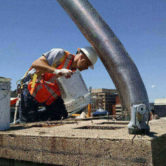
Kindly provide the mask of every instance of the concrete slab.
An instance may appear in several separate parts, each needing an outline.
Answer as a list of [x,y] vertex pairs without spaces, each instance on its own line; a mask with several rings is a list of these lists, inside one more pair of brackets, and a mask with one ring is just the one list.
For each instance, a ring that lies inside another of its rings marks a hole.
[[127,122],[123,121],[113,121],[105,119],[90,120],[81,120],[77,121],[73,120],[32,123],[21,125],[14,125],[7,131],[0,131],[0,158],[28,161],[39,163],[59,165],[78,166],[120,166],[124,165],[129,166],[153,166],[151,165],[159,166],[163,166],[166,162],[166,118],[162,118],[162,119],[150,121],[151,132],[149,136],[136,136],[133,140],[133,135],[128,135]]

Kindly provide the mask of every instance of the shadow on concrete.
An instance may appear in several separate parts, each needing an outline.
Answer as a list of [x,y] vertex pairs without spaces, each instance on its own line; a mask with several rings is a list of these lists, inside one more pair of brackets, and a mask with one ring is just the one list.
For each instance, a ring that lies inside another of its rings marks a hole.
[[158,133],[155,132],[150,132],[146,134],[148,136],[152,138],[157,138],[156,134]]
[[109,124],[122,125],[126,125],[130,122],[120,122],[116,121],[114,122],[107,122],[97,123],[100,124]]
[[156,166],[166,166],[166,134],[163,135],[159,137],[156,137],[152,140],[151,145],[152,151],[153,165]]
[[119,127],[105,126],[82,126],[84,127],[79,127],[74,129],[86,129],[91,130],[92,129],[105,130],[114,130],[123,128],[125,127]]
[[65,122],[57,121],[59,122],[55,121],[57,122],[53,121],[48,121],[46,122],[41,122],[27,123],[20,124],[14,125],[13,123],[7,131],[20,130],[31,128],[36,127],[52,127],[59,126],[67,124],[72,124],[77,122]]
[[8,159],[0,158],[0,166],[61,166],[63,165],[59,165],[45,164],[41,164],[30,162],[21,161],[10,159]]

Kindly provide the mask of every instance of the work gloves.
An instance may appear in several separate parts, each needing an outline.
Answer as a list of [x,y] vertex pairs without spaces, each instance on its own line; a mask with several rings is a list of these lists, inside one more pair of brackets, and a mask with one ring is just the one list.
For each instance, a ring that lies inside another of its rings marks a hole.
[[66,78],[70,78],[73,73],[72,70],[66,69],[55,69],[53,73],[57,75],[58,76],[65,76]]

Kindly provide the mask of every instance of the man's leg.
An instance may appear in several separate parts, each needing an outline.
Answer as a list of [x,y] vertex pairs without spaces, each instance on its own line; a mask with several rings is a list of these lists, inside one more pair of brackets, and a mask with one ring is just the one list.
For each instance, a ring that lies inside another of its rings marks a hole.
[[26,85],[25,85],[22,91],[21,96],[21,108],[19,112],[19,117],[21,122],[33,122],[37,121],[37,116],[38,104],[36,100],[35,100],[33,96],[31,96],[28,90]]
[[46,106],[48,117],[50,120],[56,120],[65,119],[69,116],[68,115],[63,99],[60,97],[54,101],[51,105],[47,106]]

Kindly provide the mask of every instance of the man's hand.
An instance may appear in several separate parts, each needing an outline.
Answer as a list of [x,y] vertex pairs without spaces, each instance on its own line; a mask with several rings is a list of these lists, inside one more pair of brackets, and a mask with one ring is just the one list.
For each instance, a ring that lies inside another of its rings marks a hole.
[[72,70],[66,69],[55,69],[53,73],[57,75],[58,76],[65,76],[66,78],[70,78],[73,73]]

